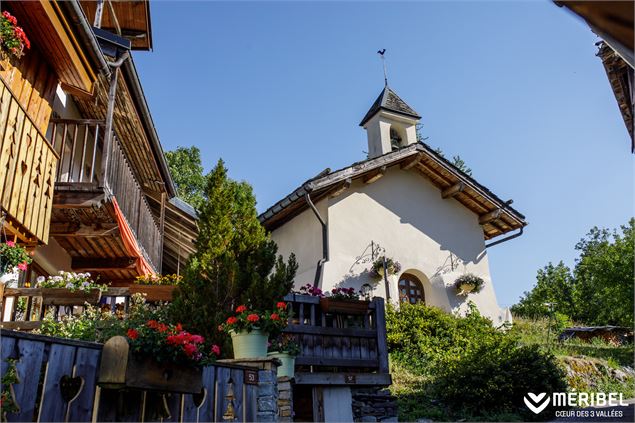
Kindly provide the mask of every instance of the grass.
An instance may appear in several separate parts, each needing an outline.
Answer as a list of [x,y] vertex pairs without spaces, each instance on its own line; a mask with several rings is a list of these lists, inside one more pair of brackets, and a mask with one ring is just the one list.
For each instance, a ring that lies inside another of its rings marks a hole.
[[633,345],[623,346],[614,346],[598,338],[594,339],[592,343],[588,343],[577,339],[568,340],[563,342],[558,341],[558,331],[548,331],[548,319],[530,319],[516,318],[511,333],[518,336],[522,344],[529,345],[540,345],[545,351],[549,351],[558,356],[587,357],[606,360],[611,367],[616,368],[622,366],[635,367],[634,357],[635,351]]

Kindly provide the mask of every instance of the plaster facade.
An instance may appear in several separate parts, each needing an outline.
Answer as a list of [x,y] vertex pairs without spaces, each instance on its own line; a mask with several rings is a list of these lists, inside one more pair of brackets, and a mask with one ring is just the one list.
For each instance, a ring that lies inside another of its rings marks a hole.
[[[398,275],[389,276],[387,294],[384,280],[377,281],[370,276],[369,271],[372,260],[372,245],[379,245],[387,256],[399,261],[402,267],[401,271],[415,275],[423,285],[426,304],[438,307],[448,312],[464,313],[468,308],[468,302],[472,301],[482,314],[490,318],[496,326],[504,323],[505,312],[499,308],[490,274],[483,233],[477,216],[454,199],[442,199],[440,191],[417,172],[394,167],[388,169],[383,177],[370,184],[357,180],[339,196],[322,200],[316,206],[328,225],[329,260],[324,264],[320,285],[323,290],[329,290],[337,286],[360,288],[366,283],[372,287],[372,296],[379,296],[398,304]],[[278,244],[280,253],[285,256],[294,251],[299,264],[296,289],[307,283],[313,283],[318,262],[322,257],[322,238],[321,227],[312,210],[308,209],[272,232],[272,238]],[[485,285],[479,293],[472,293],[467,296],[459,296],[452,285],[457,277],[466,273],[473,273],[485,279]]]

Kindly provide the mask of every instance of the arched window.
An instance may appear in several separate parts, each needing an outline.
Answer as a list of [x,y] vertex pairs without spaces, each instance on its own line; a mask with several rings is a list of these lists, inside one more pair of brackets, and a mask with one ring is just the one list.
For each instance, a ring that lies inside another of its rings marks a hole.
[[390,135],[391,147],[392,151],[394,151],[399,150],[402,146],[402,138],[397,131],[397,130],[391,127],[390,130]]
[[415,276],[408,273],[403,273],[399,279],[399,298],[400,302],[413,304],[425,302],[425,296],[423,286],[419,279]]

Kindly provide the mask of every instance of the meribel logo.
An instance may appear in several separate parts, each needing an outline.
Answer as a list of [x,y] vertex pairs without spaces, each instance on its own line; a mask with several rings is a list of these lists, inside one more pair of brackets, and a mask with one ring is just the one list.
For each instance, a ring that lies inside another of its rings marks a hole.
[[582,407],[627,406],[623,399],[623,394],[619,393],[604,393],[568,392],[557,392],[549,396],[545,392],[539,394],[529,393],[523,398],[525,404],[533,413],[538,414],[542,412],[550,403],[555,407]]
[[544,410],[548,406],[550,401],[550,397],[548,397],[546,393],[542,393],[538,394],[528,393],[524,398],[524,402],[529,409],[536,414],[538,414]]

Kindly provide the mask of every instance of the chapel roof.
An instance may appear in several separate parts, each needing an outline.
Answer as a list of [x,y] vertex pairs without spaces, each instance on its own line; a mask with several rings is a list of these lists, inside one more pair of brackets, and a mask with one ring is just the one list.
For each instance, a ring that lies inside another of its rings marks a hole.
[[361,180],[365,183],[372,183],[380,178],[389,167],[398,166],[404,170],[410,170],[418,172],[440,190],[441,198],[453,198],[477,215],[484,234],[484,239],[488,240],[514,230],[521,229],[526,225],[525,216],[510,206],[511,201],[504,201],[474,179],[460,170],[428,145],[419,142],[395,151],[359,162],[335,171],[327,170],[308,180],[291,193],[280,200],[260,215],[259,219],[265,228],[271,231],[283,225],[301,213],[309,207],[305,197],[309,193],[314,204],[323,199],[339,195],[349,187],[354,180]]
[[385,86],[360,123],[361,127],[376,114],[381,109],[412,117],[417,119],[421,118],[415,110],[406,103],[387,85]]

